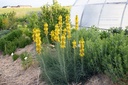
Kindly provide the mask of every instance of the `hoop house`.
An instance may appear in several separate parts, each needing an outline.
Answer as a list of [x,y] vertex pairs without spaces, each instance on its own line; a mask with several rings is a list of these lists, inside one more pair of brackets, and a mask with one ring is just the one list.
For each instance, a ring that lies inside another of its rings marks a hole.
[[112,27],[119,27],[126,28],[124,27],[128,26],[128,0],[76,0],[76,1],[73,6],[72,5],[70,16],[71,14],[71,21],[72,25],[75,25],[75,18],[74,20],[75,15],[78,15],[79,19],[79,26],[82,27],[90,27],[94,25],[97,27],[104,29],[108,29]]

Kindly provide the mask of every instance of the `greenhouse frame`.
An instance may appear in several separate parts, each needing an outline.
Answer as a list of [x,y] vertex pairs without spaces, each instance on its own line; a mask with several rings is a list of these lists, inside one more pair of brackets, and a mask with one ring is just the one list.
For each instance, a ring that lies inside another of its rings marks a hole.
[[76,0],[73,6],[72,6],[70,15],[71,17],[71,21],[72,25],[75,25],[75,16],[78,15],[79,19],[79,26],[82,27],[89,27],[94,26],[104,29],[108,29],[114,27],[120,27],[124,29],[125,29],[126,26],[128,26],[128,0]]

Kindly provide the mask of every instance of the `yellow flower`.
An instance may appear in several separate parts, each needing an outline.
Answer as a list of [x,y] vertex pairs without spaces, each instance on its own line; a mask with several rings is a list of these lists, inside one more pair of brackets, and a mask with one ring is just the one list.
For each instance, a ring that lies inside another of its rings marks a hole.
[[85,43],[83,38],[79,41],[80,47],[80,54],[79,54],[82,58],[84,55],[84,43]]
[[61,23],[62,21],[62,16],[60,15],[58,19]]
[[66,44],[65,39],[66,39],[64,33],[61,37],[61,41],[60,45],[61,43],[61,48],[65,48],[66,47],[65,44]]
[[36,50],[39,55],[41,52],[41,43],[40,30],[38,28],[34,28],[33,31],[33,36],[32,34],[33,39],[36,44]]
[[69,18],[70,18],[68,14],[66,17],[66,23],[69,23]]
[[44,32],[47,37],[48,34],[48,24],[46,22],[44,25]]
[[75,29],[78,30],[78,25],[79,27],[78,22],[78,15],[76,15],[75,20]]
[[72,43],[73,45],[74,50],[76,47],[76,41],[74,40]]
[[71,32],[70,27],[70,23],[67,23],[66,27],[67,29],[67,38],[70,39],[71,37]]
[[63,29],[63,34],[66,35],[67,30],[65,29],[67,28]]
[[51,36],[51,40],[54,41],[54,37],[55,35],[53,29],[50,34]]
[[60,30],[57,23],[55,26],[54,36],[54,40],[57,42],[61,41],[59,39]]

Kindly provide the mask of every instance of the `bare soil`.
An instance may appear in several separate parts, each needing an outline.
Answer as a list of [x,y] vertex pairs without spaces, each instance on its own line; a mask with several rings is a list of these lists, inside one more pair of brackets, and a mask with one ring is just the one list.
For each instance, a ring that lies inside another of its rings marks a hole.
[[[33,65],[28,68],[29,69],[24,70],[21,64],[21,60],[19,59],[18,59],[15,61],[13,61],[11,56],[9,55],[5,55],[4,57],[0,51],[0,85],[46,85],[46,83],[41,81],[41,83],[39,78],[40,74],[40,69],[38,65]],[[88,80],[85,84],[86,85],[115,85],[112,82],[107,76],[103,75],[99,74],[101,75],[94,76]],[[20,53],[26,52],[31,53],[34,58],[35,56],[35,52],[34,45],[33,44],[26,46],[27,47],[21,49],[17,49],[15,53],[18,54],[22,54]],[[82,84],[78,84],[76,85],[80,85]],[[77,84],[72,84],[75,85]]]

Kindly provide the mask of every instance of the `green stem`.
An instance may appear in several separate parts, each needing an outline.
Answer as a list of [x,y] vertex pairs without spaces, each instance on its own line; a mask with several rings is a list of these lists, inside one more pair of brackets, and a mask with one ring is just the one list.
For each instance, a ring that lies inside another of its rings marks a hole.
[[57,54],[60,67],[61,73],[63,73],[63,67],[62,62],[61,59],[62,61],[61,56],[60,51],[61,53],[60,48],[60,46],[58,42],[56,42],[57,48]]
[[76,79],[76,50],[74,48],[74,79]]
[[67,79],[66,70],[66,66],[64,53],[64,49],[62,49],[62,55],[63,67],[63,71],[65,78],[66,82],[68,83]]
[[81,64],[81,70],[83,74],[84,72],[84,66],[83,57],[81,57],[81,62],[82,66]]
[[[51,80],[47,73],[45,63],[42,57],[41,59],[43,63],[44,71],[44,72],[51,84],[52,85],[54,85]],[[39,57],[40,57],[40,56],[39,55]]]

